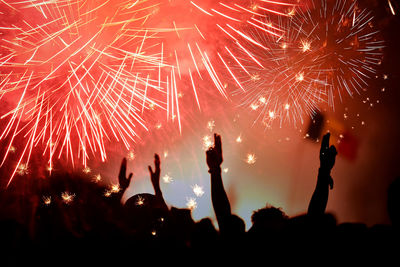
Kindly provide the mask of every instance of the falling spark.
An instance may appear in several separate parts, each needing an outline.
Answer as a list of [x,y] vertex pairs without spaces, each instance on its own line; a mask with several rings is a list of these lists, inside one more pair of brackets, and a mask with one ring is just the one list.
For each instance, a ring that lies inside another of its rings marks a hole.
[[17,173],[21,176],[29,174],[29,168],[27,164],[21,164],[18,166]]
[[256,160],[256,158],[255,154],[250,154],[250,152],[247,156],[246,161],[249,165],[255,164]]
[[296,76],[296,81],[300,82],[303,81],[304,81],[304,73],[298,73]]
[[102,178],[100,174],[98,174],[94,176],[92,180],[94,181],[92,182],[99,183],[102,179]]
[[271,119],[275,118],[275,113],[273,111],[269,111],[269,116]]
[[135,155],[134,151],[129,151],[127,155],[127,159],[130,161],[133,161],[135,159]]
[[203,148],[204,150],[208,150],[213,144],[213,142],[211,136],[207,135],[203,137]]
[[117,193],[121,191],[120,185],[118,184],[115,184],[111,185],[110,189],[111,193]]
[[230,168],[224,168],[223,171],[224,173],[228,173],[229,169]]
[[253,104],[250,105],[250,108],[255,111],[256,110],[259,108],[259,105],[253,103]]
[[82,169],[83,173],[88,174],[91,172],[91,168],[87,166],[87,168],[86,166],[83,170]]
[[192,210],[192,211],[197,208],[197,203],[195,198],[188,198],[187,201],[186,205],[188,209]]
[[47,206],[51,204],[51,196],[43,196],[42,199],[44,204]]
[[164,175],[162,179],[163,179],[163,182],[169,184],[173,182],[174,181],[172,177],[171,177],[167,174],[165,175]]
[[241,143],[242,142],[242,138],[240,134],[236,139],[237,144],[238,143]]
[[140,196],[138,196],[136,201],[136,205],[140,206],[144,205],[144,198]]
[[192,189],[194,193],[197,197],[201,197],[205,192],[204,193],[203,187],[202,187],[197,184],[196,183],[193,187],[192,185]]
[[162,128],[162,124],[163,123],[160,122],[156,123],[155,127],[158,131],[159,130]]
[[69,204],[74,200],[75,196],[75,194],[72,194],[68,192],[63,192],[61,195],[62,199],[65,204]]
[[215,122],[216,121],[212,120],[207,123],[207,127],[211,133],[214,129],[215,127]]
[[300,49],[301,48],[303,53],[309,51],[311,51],[311,44],[310,42],[306,40],[302,40],[301,43]]

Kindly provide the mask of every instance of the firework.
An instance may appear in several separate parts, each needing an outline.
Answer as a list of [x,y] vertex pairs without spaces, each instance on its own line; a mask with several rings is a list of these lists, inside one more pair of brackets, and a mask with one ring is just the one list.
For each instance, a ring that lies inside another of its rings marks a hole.
[[164,175],[162,179],[163,179],[163,182],[169,184],[173,182],[173,178],[171,177],[167,174],[165,175]]
[[47,206],[49,206],[51,203],[51,196],[44,196],[42,197],[43,203]]
[[141,206],[145,204],[144,203],[145,199],[143,197],[139,196],[137,198],[136,204],[137,206]]
[[207,150],[212,146],[214,142],[211,136],[207,135],[205,135],[202,139],[203,143],[202,141],[203,146],[203,150]]
[[250,38],[239,45],[237,51],[242,52],[229,62],[235,78],[231,83],[237,83],[237,89],[233,94],[239,98],[242,106],[247,107],[258,113],[257,119],[263,122],[265,126],[270,127],[275,120],[279,120],[281,126],[283,122],[303,123],[304,116],[313,114],[322,105],[334,106],[335,101],[342,101],[345,95],[359,94],[367,88],[369,80],[376,76],[376,70],[381,63],[383,44],[378,31],[374,26],[372,12],[360,7],[357,1],[340,0],[336,1],[327,0],[311,1],[306,4],[299,6],[287,17],[273,17],[267,14],[262,18],[254,18],[252,27],[245,26],[242,30]]
[[106,157],[106,141],[111,140],[121,141],[128,150],[137,137],[139,128],[147,130],[142,114],[147,110],[161,105],[153,96],[161,91],[159,76],[160,68],[163,67],[161,46],[153,43],[149,49],[147,44],[156,34],[156,30],[146,30],[141,26],[158,5],[144,1],[88,0],[50,1],[33,0],[7,3],[1,0],[0,45],[0,98],[11,107],[7,110],[2,110],[1,119],[7,121],[0,133],[0,139],[7,139],[9,144],[1,165],[4,163],[17,138],[23,137],[24,144],[17,167],[23,162],[28,163],[34,149],[42,151],[51,166],[53,158],[67,157],[72,163],[80,161],[84,166],[90,154],[97,155],[104,161]]
[[72,203],[73,199],[74,201],[75,196],[76,195],[68,192],[63,192],[61,195],[62,200],[65,204],[69,204]]
[[[182,128],[182,118],[188,118],[192,113],[193,105],[186,109],[183,102],[193,101],[190,103],[196,105],[199,111],[205,111],[210,97],[215,98],[220,96],[224,99],[229,99],[228,84],[222,73],[228,71],[235,78],[228,60],[235,57],[234,50],[244,40],[252,39],[240,30],[242,24],[251,25],[253,18],[263,18],[265,12],[279,16],[289,16],[295,5],[290,0],[278,1],[270,1],[260,0],[248,1],[238,0],[222,2],[218,1],[189,1],[177,0],[175,1],[166,1],[161,4],[157,13],[168,14],[161,19],[156,16],[145,22],[155,28],[173,28],[175,32],[167,32],[162,36],[164,60],[172,67],[167,78],[167,86],[166,117],[168,121],[177,122],[180,132]],[[212,120],[208,126],[211,132],[214,127]]]
[[119,185],[120,184],[113,184],[112,186],[111,184],[110,191],[113,193],[117,193],[121,191],[121,189]]
[[255,164],[256,160],[256,158],[255,154],[249,153],[248,155],[247,153],[246,162],[250,165],[251,165]]
[[98,175],[94,175],[92,179],[92,180],[94,183],[98,183],[103,180],[102,179],[102,178],[100,174],[96,174]]
[[204,193],[203,187],[200,186],[196,184],[193,186],[192,187],[193,193],[198,197],[200,197],[205,194]]
[[19,164],[18,168],[17,169],[17,173],[22,176],[25,175],[29,174],[29,166],[26,164]]
[[197,208],[197,203],[195,198],[188,198],[187,201],[186,205],[188,209],[192,210],[192,211]]

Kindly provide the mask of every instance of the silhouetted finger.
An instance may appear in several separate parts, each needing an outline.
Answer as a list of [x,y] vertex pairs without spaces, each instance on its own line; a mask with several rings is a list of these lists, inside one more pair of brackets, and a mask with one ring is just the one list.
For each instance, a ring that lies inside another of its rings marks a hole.
[[328,133],[324,135],[322,139],[321,146],[321,150],[324,150],[329,148],[329,145],[330,133]]
[[222,152],[222,147],[221,136],[217,134],[214,134],[214,138],[215,148],[217,151],[218,152]]
[[160,172],[160,158],[158,154],[155,154],[155,162],[154,160],[155,164],[155,170],[156,172]]
[[120,169],[119,176],[121,178],[125,178],[126,176],[127,162],[126,158],[122,158],[124,159],[122,160]]
[[335,146],[332,145],[329,149],[329,153],[332,155],[336,156],[338,154],[336,149]]

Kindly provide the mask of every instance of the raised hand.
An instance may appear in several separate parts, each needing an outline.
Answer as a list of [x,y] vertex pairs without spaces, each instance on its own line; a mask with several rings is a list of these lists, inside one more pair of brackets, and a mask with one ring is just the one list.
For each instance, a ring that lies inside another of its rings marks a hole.
[[150,174],[151,181],[155,192],[155,195],[160,204],[162,208],[168,209],[168,208],[164,199],[163,196],[160,185],[160,171],[161,173],[160,164],[160,158],[158,154],[155,154],[154,157],[154,162],[155,168],[154,172],[151,166],[148,166],[148,167]]
[[322,171],[325,175],[329,176],[329,182],[328,180],[331,190],[333,187],[333,181],[331,177],[330,178],[330,173],[335,163],[335,161],[337,153],[335,146],[329,146],[330,133],[326,133],[328,134],[324,135],[321,143],[320,156],[320,171]]
[[151,166],[148,166],[149,171],[150,173],[151,181],[153,185],[154,188],[157,189],[159,188],[160,178],[160,158],[158,154],[155,154],[154,157],[155,170],[154,172]]
[[222,164],[223,160],[222,148],[222,144],[220,135],[216,134],[214,134],[214,147],[210,147],[206,152],[206,158],[207,164],[210,169],[211,170],[220,169],[220,165]]
[[122,191],[123,193],[129,185],[132,177],[133,175],[133,173],[130,173],[127,179],[126,175],[127,163],[127,162],[126,158],[123,158],[121,165],[121,166],[118,178],[119,178],[119,184]]

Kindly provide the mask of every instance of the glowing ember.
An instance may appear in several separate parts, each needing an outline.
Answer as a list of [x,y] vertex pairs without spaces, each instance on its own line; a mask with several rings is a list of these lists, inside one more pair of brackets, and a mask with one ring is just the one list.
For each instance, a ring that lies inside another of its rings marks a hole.
[[115,184],[113,185],[112,185],[110,189],[111,193],[117,193],[121,191],[121,189],[119,185],[120,184]]
[[203,149],[206,150],[210,148],[213,144],[213,141],[211,136],[210,136],[207,135],[203,137]]
[[91,168],[89,167],[85,167],[82,171],[84,172],[82,173],[89,174],[91,172]]
[[127,155],[127,159],[131,161],[135,159],[135,155],[134,151],[129,151]]
[[205,192],[204,193],[203,187],[200,186],[196,184],[193,186],[192,187],[194,193],[197,197],[201,197]]
[[144,205],[144,198],[140,196],[138,196],[136,201],[136,205],[140,206]]
[[246,160],[247,163],[250,164],[250,165],[255,164],[256,160],[256,158],[255,154],[248,154]]
[[63,192],[61,195],[62,199],[65,204],[69,204],[72,203],[73,199],[74,201],[75,195],[76,194],[72,194],[68,192]]
[[171,177],[167,174],[165,175],[164,175],[162,179],[163,179],[163,182],[168,184],[173,182],[173,178]]
[[186,205],[188,209],[193,210],[197,208],[197,203],[195,198],[188,198],[187,201]]
[[44,204],[47,206],[51,204],[51,197],[49,196],[43,196],[42,199]]
[[27,164],[20,164],[17,169],[17,173],[22,176],[25,175],[29,174],[29,168]]
[[100,174],[98,174],[94,176],[92,180],[94,181],[92,182],[99,183],[102,179],[102,178]]
[[207,124],[207,127],[210,131],[211,132],[214,130],[215,126],[215,121],[211,120],[213,121],[209,121]]

